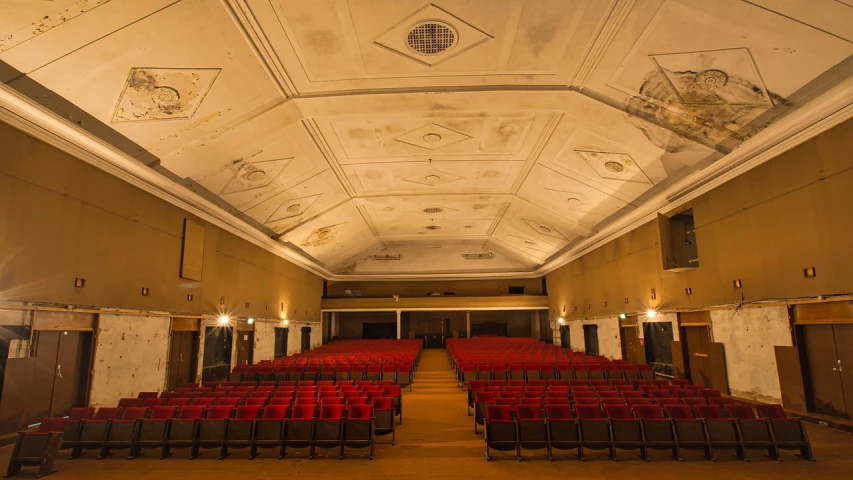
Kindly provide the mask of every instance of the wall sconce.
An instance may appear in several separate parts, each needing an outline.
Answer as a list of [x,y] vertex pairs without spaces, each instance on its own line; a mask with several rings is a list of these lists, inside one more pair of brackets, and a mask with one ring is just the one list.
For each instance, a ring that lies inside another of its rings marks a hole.
[[562,325],[563,324],[565,323],[565,319],[563,317],[559,317],[558,319],[558,323]]
[[742,281],[739,279],[738,279],[734,281],[733,284],[735,288],[742,288]]
[[229,323],[229,317],[226,315],[221,315],[219,318],[219,323],[223,325],[225,325]]
[[806,278],[814,278],[816,275],[816,271],[815,267],[808,267],[803,270],[804,276]]
[[605,301],[603,306],[606,307],[608,306],[608,302],[606,301]]
[[657,314],[657,312],[653,309],[648,309],[646,313],[647,318],[652,319],[656,318]]
[[84,288],[85,286],[86,280],[83,278],[81,278],[77,277],[76,279],[75,277],[74,286],[77,288]]
[[685,294],[688,295],[692,295],[692,288],[689,287],[685,289]]
[[656,298],[656,291],[653,287],[651,290],[650,296],[651,300],[655,300]]
[[225,298],[223,295],[220,299],[220,305],[224,305],[225,303]]
[[148,296],[150,292],[148,287],[142,287],[141,291],[141,295],[144,296]]
[[627,297],[625,297],[624,302],[626,304],[630,303],[629,302],[629,298]]
[[248,302],[245,303],[245,308],[248,308],[246,309],[250,308],[250,303]]
[[255,320],[254,318],[250,317],[248,318],[247,319],[247,323],[251,325],[252,324],[254,324]]
[[193,301],[193,297],[194,298],[192,294],[187,294],[187,301]]
[[285,319],[282,322],[282,323],[286,328],[289,324],[289,320]]

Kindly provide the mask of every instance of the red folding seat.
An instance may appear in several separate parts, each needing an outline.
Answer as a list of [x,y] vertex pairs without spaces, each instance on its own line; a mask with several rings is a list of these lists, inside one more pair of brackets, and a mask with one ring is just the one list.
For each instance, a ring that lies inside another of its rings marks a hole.
[[252,406],[257,406],[262,407],[268,404],[269,399],[265,397],[249,397],[244,403],[245,405]]
[[506,379],[510,381],[526,381],[523,365],[518,363],[512,363],[507,365],[506,375]]
[[268,405],[271,406],[283,406],[288,407],[293,403],[293,399],[289,397],[274,397],[269,400]]
[[394,423],[395,413],[393,409],[393,399],[389,397],[379,397],[371,399],[372,403],[375,423],[375,434],[378,436],[392,434],[392,440],[391,444],[395,446],[395,430]]
[[614,363],[606,363],[601,366],[606,374],[606,378],[611,379],[624,379],[625,377],[624,372],[621,370],[619,365]]
[[305,367],[304,371],[302,373],[302,381],[309,381],[313,380],[315,381],[319,378],[320,367],[316,365],[310,365]]
[[625,400],[619,397],[614,398],[600,398],[599,400],[602,406],[602,407],[611,406],[625,406],[626,404]]
[[128,455],[128,459],[133,459],[140,455],[144,447],[162,447],[166,439],[171,419],[175,418],[177,411],[177,406],[156,406],[151,409],[150,417],[138,419],[138,426]]
[[[269,448],[279,447],[279,460],[283,457],[284,453],[283,448],[283,440],[285,419],[288,408],[287,406],[268,406],[263,409],[262,418],[254,420],[254,428],[251,437],[251,445],[249,459],[257,457],[257,448]],[[247,412],[245,415],[251,416],[251,412]]]
[[216,398],[212,397],[201,397],[192,399],[192,406],[201,406],[208,407],[213,406],[214,402],[215,402]]
[[633,379],[629,381],[631,386],[636,390],[639,390],[640,385],[648,385],[649,380],[645,379]]
[[305,375],[303,366],[292,366],[287,372],[286,380],[289,381],[297,381],[297,382],[302,380],[304,375]]
[[159,394],[158,392],[145,391],[147,392],[139,392],[137,398],[142,399],[156,398],[160,395]]
[[680,462],[682,460],[681,453],[681,449],[702,449],[707,459],[712,459],[713,457],[706,433],[704,421],[696,418],[691,408],[687,406],[679,405],[667,405],[664,410],[672,420],[674,427],[679,451],[677,457]]
[[607,449],[611,458],[615,459],[615,453],[613,446],[610,430],[610,425],[608,419],[604,418],[599,405],[585,405],[576,403],[574,408],[577,419],[583,446],[584,449]]
[[595,397],[595,393],[593,391],[589,390],[576,389],[572,389],[571,394],[573,398],[593,398]]
[[81,419],[79,434],[77,439],[71,443],[71,453],[69,458],[73,459],[78,457],[83,453],[83,449],[99,449],[108,428],[110,420],[118,419],[121,415],[122,409],[118,408],[110,408],[102,407],[89,419]]
[[573,379],[574,377],[571,363],[565,362],[558,362],[555,367],[556,372],[559,379],[566,380]]
[[228,406],[235,407],[241,403],[241,399],[237,397],[220,397],[215,402],[217,406]]
[[775,460],[781,460],[773,435],[770,425],[767,418],[758,418],[750,405],[734,405],[726,405],[725,410],[729,417],[736,420],[739,428],[744,449],[744,457],[746,454],[746,450],[750,448],[755,448],[766,449],[769,457]]
[[167,406],[175,406],[180,408],[184,407],[188,405],[191,399],[184,397],[182,398],[169,398],[166,403]]
[[318,380],[314,379],[307,379],[305,380],[301,380],[297,382],[297,388],[308,387],[315,387]]
[[523,388],[527,386],[527,384],[525,380],[515,380],[509,379],[511,380],[507,380],[507,386],[510,387],[521,387]]
[[[311,454],[309,458],[313,456],[317,447],[322,448],[340,448],[342,443],[343,413],[343,405],[321,405],[319,415],[314,422],[314,434],[312,439]],[[339,450],[339,458],[343,457]]]
[[548,428],[542,413],[541,405],[538,404],[534,405],[518,405],[516,409],[516,420],[518,427],[517,456],[521,460],[521,449],[529,449],[533,450],[542,449],[546,449],[549,459],[551,458],[548,439]]
[[364,380],[356,382],[356,387],[360,389],[364,388],[365,387],[373,386],[374,382],[374,380],[367,379],[369,380]]
[[236,387],[238,386],[240,382],[238,381],[227,381],[221,383],[221,387]]
[[146,418],[149,412],[149,408],[145,407],[129,407],[122,410],[121,419],[114,419],[109,421],[105,434],[101,443],[101,450],[98,459],[100,459],[110,455],[111,449],[130,449],[135,438],[140,424],[140,420]]
[[650,461],[649,449],[661,450],[666,449],[670,450],[673,458],[679,459],[678,446],[673,428],[673,425],[670,419],[665,418],[660,407],[649,405],[638,405],[632,407],[636,417],[640,419],[643,429],[645,448],[645,459]]
[[517,402],[521,405],[535,405],[541,408],[544,400],[541,396],[537,397],[520,398]]
[[589,371],[589,378],[592,380],[596,380],[605,379],[606,381],[607,376],[606,372],[600,363],[588,363],[587,368]]
[[344,407],[348,412],[350,405],[369,405],[371,401],[365,397],[361,397],[354,396],[345,398]]
[[667,380],[663,379],[655,379],[650,381],[650,385],[655,385],[659,388],[663,388],[669,386],[669,382]]
[[777,454],[781,453],[778,449],[795,450],[799,450],[802,458],[814,461],[809,439],[801,418],[789,418],[781,405],[777,404],[756,405],[757,413],[762,417],[767,418],[771,427],[777,450]]
[[590,373],[587,364],[582,362],[576,362],[572,364],[572,378],[579,380],[586,380],[590,378]]
[[485,429],[486,459],[491,460],[490,449],[501,451],[515,451],[518,457],[517,444],[517,435],[516,424],[513,418],[512,410],[509,406],[493,405],[489,405],[486,410]]
[[310,389],[300,388],[300,389],[296,391],[296,398],[316,398],[318,393],[315,389]]
[[70,412],[62,434],[62,443],[60,449],[67,449],[72,447],[74,442],[79,438],[80,427],[82,426],[81,420],[91,419],[95,412],[95,408],[72,408]]
[[[396,364],[387,363],[382,366],[382,381],[390,381],[395,384],[397,380],[397,368]],[[476,373],[473,366],[465,367],[470,369],[470,371],[463,371],[461,377],[462,383],[465,384],[468,380],[477,378]]]
[[394,381],[390,380],[382,379],[384,380],[374,382],[374,386],[383,388],[394,385]]
[[283,388],[281,387],[273,392],[273,397],[291,398],[295,396],[296,390],[291,387],[285,387]]
[[542,379],[539,370],[539,365],[531,363],[526,363],[528,364],[523,364],[524,373],[528,383],[532,380],[538,380]]
[[[169,421],[169,426],[161,453],[161,459],[167,458],[170,454],[171,448],[179,448],[194,447],[198,424],[198,420],[204,416],[205,411],[205,407],[197,406],[182,407],[177,417]],[[191,452],[191,458],[193,457]]]
[[610,398],[620,398],[619,392],[613,391],[601,390],[603,391],[596,391],[595,394],[599,399]]
[[341,397],[334,396],[330,397],[320,397],[319,402],[321,406],[330,405],[344,405],[344,399]]
[[296,381],[280,381],[279,380],[278,385],[276,390],[291,388],[295,391],[296,385]]
[[143,398],[141,406],[143,407],[154,408],[152,407],[163,406],[167,400],[161,398]]
[[546,398],[545,401],[546,406],[549,405],[570,405],[570,402],[568,398]]
[[507,386],[502,390],[505,392],[511,393],[522,392],[525,390],[525,386]]
[[589,385],[588,380],[582,379],[576,379],[574,380],[570,380],[569,379],[568,384],[570,388],[581,387],[587,388]]
[[624,387],[629,386],[629,383],[627,379],[610,379],[609,385],[610,383],[610,385],[618,390],[619,388],[617,387]]
[[366,365],[357,363],[351,365],[350,376],[350,381],[360,381],[365,379],[366,369]]
[[409,386],[411,392],[413,380],[413,364],[409,363],[401,363],[397,365],[397,374],[396,385],[403,387]]
[[659,409],[662,407],[655,405],[653,400],[646,398],[631,398],[627,400],[629,404],[632,408],[636,406],[650,406],[654,405]]
[[690,384],[690,380],[688,379],[673,379],[671,382],[672,385],[685,386],[689,386]]
[[659,389],[660,390],[650,390],[648,393],[648,397],[654,400],[664,398],[675,398],[674,394],[671,391]]
[[547,381],[553,379],[557,378],[556,367],[556,363],[550,363],[546,362],[544,363],[540,363],[539,366],[540,378]]
[[393,399],[395,413],[399,416],[398,423],[402,425],[402,392],[400,386],[387,386],[383,392],[383,396],[390,397]]
[[[233,417],[229,417],[225,419],[224,432],[220,444],[220,454],[219,459],[223,459],[229,455],[229,448],[243,448],[252,446],[252,442],[255,422],[259,415],[261,406],[253,405],[251,406],[238,406],[235,411]],[[250,459],[253,458],[250,451]]]
[[[333,380],[323,380],[321,379],[316,382],[314,386],[315,386],[319,389],[327,388],[330,387],[335,388],[335,381]],[[343,381],[340,382],[343,383]]]
[[474,394],[478,391],[482,391],[485,386],[485,381],[481,380],[470,380],[467,385],[468,403],[468,408],[467,412],[469,416],[471,415],[470,410],[474,405]]
[[140,405],[140,398],[121,398],[118,403],[118,408],[139,407]]
[[290,367],[280,367],[282,366],[276,368],[273,374],[273,379],[276,381],[287,381],[289,378]]
[[[285,421],[284,434],[284,440],[282,446],[282,457],[286,455],[286,447],[299,448],[310,448],[312,445],[314,418],[315,418],[315,405],[294,405],[291,410],[290,417]],[[310,449],[309,458],[313,458],[313,449]]]
[[7,469],[6,478],[18,474],[23,466],[38,466],[39,470],[36,479],[55,472],[54,464],[62,442],[63,433],[66,427],[67,419],[63,418],[50,418],[44,418],[36,431],[19,432],[13,448]]
[[621,397],[626,400],[644,398],[642,393],[637,391],[622,391],[624,392],[620,392]]
[[373,381],[380,380],[382,376],[382,365],[368,365],[366,370],[365,379],[368,381]]
[[197,430],[191,450],[190,459],[196,458],[199,454],[200,448],[220,448],[219,459],[223,458],[222,447],[227,419],[232,418],[234,411],[233,406],[215,406],[207,409],[205,416],[197,420]]
[[654,379],[654,371],[650,368],[648,364],[636,364],[636,369],[640,378],[649,380]]
[[686,398],[682,398],[681,401],[682,404],[689,406],[694,409],[694,412],[696,412],[695,407],[701,405],[707,405],[707,400],[704,398],[698,397],[700,398],[692,398],[688,397]]
[[608,387],[608,384],[606,379],[596,378],[594,378],[589,380],[589,385],[594,388],[595,387]]
[[634,364],[632,364],[625,362],[627,363],[620,363],[620,367],[624,375],[624,379],[635,379],[639,378],[640,373]]
[[697,405],[694,409],[696,416],[704,421],[709,445],[710,459],[714,462],[714,448],[734,449],[738,458],[743,460],[747,460],[740,435],[737,427],[737,423],[734,419],[727,418],[720,406],[707,405]]
[[702,392],[702,396],[707,399],[709,399],[713,397],[721,397],[719,390],[713,389],[707,389],[703,391]]
[[347,413],[346,417],[343,421],[343,438],[341,444],[341,458],[345,457],[346,448],[370,448],[370,459],[374,459],[374,442],[375,424],[373,416],[373,409],[372,405],[353,405],[347,407]]
[[576,449],[578,457],[583,459],[582,445],[580,439],[577,423],[568,405],[546,405],[546,422],[548,430],[549,452],[549,459],[553,460],[553,449],[565,450]]
[[717,397],[711,396],[713,397],[705,397],[708,401],[709,404],[713,405],[717,405],[725,407],[727,405],[735,405],[736,403],[732,398],[728,397],[717,396]]
[[495,394],[491,392],[483,392],[475,392],[474,413],[474,433],[477,434],[477,425],[484,425],[485,419],[486,409],[488,405],[493,405],[495,401]]

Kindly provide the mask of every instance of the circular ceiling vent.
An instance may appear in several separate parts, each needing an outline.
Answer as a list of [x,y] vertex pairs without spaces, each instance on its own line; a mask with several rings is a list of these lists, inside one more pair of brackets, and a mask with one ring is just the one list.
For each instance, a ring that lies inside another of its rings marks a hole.
[[437,230],[441,229],[441,227],[437,225],[429,225],[423,228],[430,230]]
[[423,213],[434,214],[440,213],[444,211],[444,209],[439,207],[430,207],[423,209]]
[[292,204],[287,207],[286,210],[289,213],[294,213],[299,211],[301,207],[301,205],[297,203],[298,204]]
[[551,233],[552,231],[550,228],[544,225],[540,225],[538,228],[540,231],[547,234],[547,233]]
[[427,55],[436,55],[444,52],[454,46],[457,40],[457,35],[454,29],[448,24],[442,22],[432,21],[417,24],[409,33],[407,37],[407,44],[410,49],[418,54]]
[[160,110],[168,110],[179,106],[180,94],[176,89],[166,86],[160,86],[152,89],[149,94],[152,101]]
[[255,169],[257,170],[252,170],[246,173],[245,177],[247,181],[255,182],[262,181],[267,176],[263,170],[259,170]]
[[428,133],[422,136],[423,140],[428,143],[435,143],[440,142],[442,138],[440,134],[434,133]]
[[608,161],[604,163],[604,168],[611,172],[615,173],[619,173],[623,172],[624,168],[623,164],[617,161]]

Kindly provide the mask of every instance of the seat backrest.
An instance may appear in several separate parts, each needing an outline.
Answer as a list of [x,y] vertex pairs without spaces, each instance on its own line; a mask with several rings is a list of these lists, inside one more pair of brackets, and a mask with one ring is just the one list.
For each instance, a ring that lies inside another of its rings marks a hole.
[[42,419],[37,432],[43,433],[58,432],[62,432],[67,424],[68,419],[59,417],[47,417]]
[[483,380],[469,380],[468,383],[468,390],[482,390],[485,386],[485,381]]
[[290,418],[297,420],[306,420],[313,419],[316,407],[313,405],[293,405]]
[[343,417],[344,407],[343,405],[330,405],[321,405],[320,410],[319,418],[323,420],[339,420]]
[[344,403],[344,399],[340,397],[322,397],[321,396],[320,401],[321,406],[324,405],[343,405]]
[[575,419],[568,404],[562,405],[556,405],[550,404],[546,406],[546,414],[549,419],[554,420],[570,420]]
[[267,404],[268,403],[268,399],[264,397],[256,397],[252,398],[248,398],[244,403],[245,405],[258,406],[263,406]]
[[738,405],[726,405],[725,408],[727,413],[729,417],[734,418],[741,420],[751,420],[756,418],[755,414],[751,406],[745,405]]
[[359,397],[354,396],[346,398],[345,405],[346,409],[350,409],[350,406],[357,405],[369,405],[369,400],[365,397]]
[[634,419],[633,414],[630,407],[623,405],[603,405],[608,418],[621,420]]
[[118,408],[138,407],[140,402],[139,398],[121,398],[118,403]]
[[381,410],[385,411],[393,409],[393,398],[387,397],[375,397],[371,399],[373,406],[375,410]]
[[720,390],[712,389],[707,389],[702,391],[702,395],[706,398],[715,397],[720,397],[721,395],[719,391]]
[[680,400],[685,405],[693,407],[704,405],[708,405],[706,399],[701,397],[685,397]]
[[72,408],[67,419],[73,421],[75,420],[90,419],[94,415],[95,409],[93,408]]
[[178,406],[164,406],[154,406],[151,411],[149,418],[151,420],[163,420],[168,419],[175,418],[177,411]]
[[780,420],[789,418],[784,411],[782,405],[776,404],[764,404],[762,405],[757,405],[756,408],[760,417],[771,418],[769,419]]
[[217,400],[216,404],[220,406],[235,406],[239,404],[241,400],[239,397],[221,397]]
[[652,401],[657,404],[662,406],[669,405],[677,405],[680,403],[678,399],[674,398],[657,398]]
[[194,398],[192,401],[192,405],[197,406],[202,406],[209,407],[213,405],[216,398],[212,397],[202,397],[198,398]]
[[651,405],[638,405],[633,407],[634,412],[638,418],[649,420],[658,419],[663,419],[664,417],[660,407]]
[[206,407],[200,406],[188,406],[180,409],[178,419],[183,420],[194,420],[202,418],[205,412]]
[[139,392],[138,397],[139,398],[141,399],[156,398],[158,397],[158,392],[153,392],[147,391],[145,392]]
[[205,417],[206,420],[220,420],[228,418],[231,418],[233,410],[233,406],[224,406],[220,405],[207,408],[207,411]]
[[539,420],[543,419],[541,409],[538,405],[518,405],[516,409],[517,413],[517,418],[520,420]]
[[234,415],[233,419],[244,420],[248,420],[255,419],[258,417],[261,406],[257,405],[246,405],[242,406],[238,406]]
[[695,417],[692,410],[689,406],[679,405],[666,405],[664,408],[668,416],[676,420],[685,420],[694,419]]
[[369,405],[350,405],[347,410],[347,415],[349,419],[354,420],[370,420],[373,416],[373,406]]
[[475,403],[493,403],[495,399],[495,395],[490,392],[475,392]]
[[190,398],[169,398],[166,404],[171,406],[172,405],[180,407],[184,407],[188,405],[190,401]]
[[486,413],[486,417],[487,421],[510,422],[512,421],[512,410],[510,406],[500,405],[491,405],[487,406]]
[[272,420],[281,420],[285,418],[287,413],[288,407],[279,405],[270,405],[263,408],[263,414],[262,418]]
[[122,414],[121,419],[127,421],[134,421],[138,419],[146,418],[149,412],[149,407],[128,407],[123,410]]
[[713,420],[725,419],[726,417],[721,407],[717,405],[702,404],[694,406],[694,410],[698,418],[702,418],[706,419]]
[[293,399],[289,397],[273,397],[268,403],[268,405],[273,406],[283,406],[288,407],[293,401]]
[[732,398],[719,396],[721,397],[708,397],[707,399],[710,404],[715,405],[720,405],[722,406],[736,404]]
[[92,420],[105,420],[118,419],[122,409],[118,408],[110,407],[101,407],[97,412],[92,418]]
[[575,415],[580,419],[599,419],[603,418],[601,411],[598,405],[591,405],[575,404]]
[[145,398],[142,402],[142,406],[145,407],[149,407],[151,408],[164,405],[166,400],[162,398]]
[[402,395],[402,391],[400,386],[392,385],[390,386],[386,386],[383,391],[386,396],[394,397],[398,397]]

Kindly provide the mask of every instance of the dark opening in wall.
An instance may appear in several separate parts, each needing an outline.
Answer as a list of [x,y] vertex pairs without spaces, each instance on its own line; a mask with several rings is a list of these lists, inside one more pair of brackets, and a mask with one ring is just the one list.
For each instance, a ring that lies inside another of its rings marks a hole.
[[697,268],[699,264],[699,259],[693,212],[692,208],[670,217],[658,214],[660,237],[660,244],[662,252],[663,269],[669,271],[678,271],[689,268]]
[[511,294],[524,294],[525,292],[525,287],[523,286],[508,286],[508,293]]
[[599,353],[598,325],[583,325],[584,337],[585,353],[598,355]]

